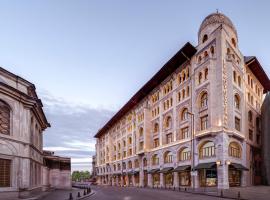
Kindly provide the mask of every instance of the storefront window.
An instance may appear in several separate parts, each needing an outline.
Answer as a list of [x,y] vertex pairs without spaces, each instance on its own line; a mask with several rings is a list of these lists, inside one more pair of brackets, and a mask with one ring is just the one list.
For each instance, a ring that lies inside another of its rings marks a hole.
[[229,186],[232,187],[236,187],[241,185],[241,171],[239,170],[237,170],[231,167],[229,167]]
[[212,169],[203,169],[199,171],[200,186],[203,187],[210,187],[217,186],[217,172],[216,167],[214,170],[214,168]]
[[160,184],[160,174],[156,173],[157,174],[153,174],[153,185],[155,186],[159,186]]
[[179,182],[180,186],[190,186],[191,184],[191,178],[190,171],[182,171],[184,172],[179,172]]
[[167,173],[169,174],[164,174],[165,178],[165,186],[168,187],[172,187],[173,185],[173,174],[171,173]]

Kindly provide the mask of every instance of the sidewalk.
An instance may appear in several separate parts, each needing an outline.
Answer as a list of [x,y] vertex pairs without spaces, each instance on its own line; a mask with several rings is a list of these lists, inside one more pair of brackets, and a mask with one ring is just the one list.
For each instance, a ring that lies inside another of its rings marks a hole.
[[68,200],[69,198],[70,193],[72,193],[73,198],[74,200],[77,199],[78,193],[79,191],[81,196],[83,196],[83,194],[84,190],[75,188],[73,188],[69,190],[55,190],[51,192],[42,198],[40,198],[38,199],[45,200]]

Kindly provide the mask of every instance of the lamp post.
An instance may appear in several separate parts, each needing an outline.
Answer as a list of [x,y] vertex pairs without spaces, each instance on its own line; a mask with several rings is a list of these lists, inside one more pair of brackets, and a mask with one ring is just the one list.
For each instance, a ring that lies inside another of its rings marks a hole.
[[[195,145],[194,141],[195,137],[194,133],[195,129],[194,125],[195,127],[194,117],[194,113],[188,112],[186,113],[192,117],[192,124],[191,139],[191,155],[192,153],[191,159],[192,157],[191,164],[191,171],[194,172],[195,162]],[[195,188],[195,174],[192,174],[192,187],[194,191]]]

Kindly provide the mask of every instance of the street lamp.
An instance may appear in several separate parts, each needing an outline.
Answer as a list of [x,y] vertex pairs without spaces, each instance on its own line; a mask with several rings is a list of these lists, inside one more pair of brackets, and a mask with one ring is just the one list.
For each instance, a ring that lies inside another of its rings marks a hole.
[[[194,113],[192,113],[188,111],[187,114],[190,115],[191,115],[192,119],[192,126],[191,141],[191,155],[192,153],[191,159],[192,157],[191,168],[192,172],[194,172],[195,162],[195,145],[194,140],[195,136],[194,133],[195,129],[194,125],[195,127],[194,117]],[[194,191],[195,185],[195,174],[192,174],[192,187]]]

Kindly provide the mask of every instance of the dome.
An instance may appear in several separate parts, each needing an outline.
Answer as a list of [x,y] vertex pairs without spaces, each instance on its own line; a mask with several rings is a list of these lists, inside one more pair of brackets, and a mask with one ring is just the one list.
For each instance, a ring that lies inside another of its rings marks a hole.
[[213,25],[216,24],[224,24],[231,28],[235,34],[237,38],[237,32],[235,27],[232,22],[228,17],[221,13],[217,12],[218,13],[213,13],[207,16],[203,21],[200,27],[199,32],[199,36],[201,32],[206,26],[213,24]]

